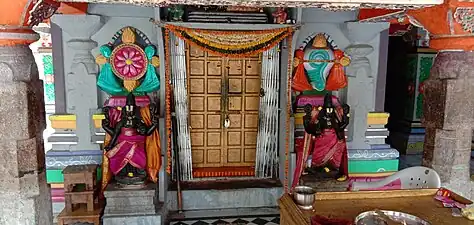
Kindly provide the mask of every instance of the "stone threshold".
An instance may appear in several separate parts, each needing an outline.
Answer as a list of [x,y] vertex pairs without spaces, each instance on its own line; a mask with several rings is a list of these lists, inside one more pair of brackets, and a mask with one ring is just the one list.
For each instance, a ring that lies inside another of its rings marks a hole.
[[183,211],[181,214],[176,211],[171,211],[168,215],[168,221],[177,221],[201,219],[203,220],[214,219],[234,218],[239,217],[251,217],[268,216],[266,217],[275,216],[279,216],[279,211],[278,207],[257,207],[253,208],[238,208],[220,209],[198,210],[193,210]]
[[[188,181],[184,181],[180,183],[181,189],[184,190],[225,190],[234,189],[257,188],[269,188],[282,187],[281,181],[273,179],[258,179],[252,178],[254,179],[236,180],[231,179],[227,180],[206,180]],[[177,191],[177,186],[176,182],[171,182],[168,189],[170,191]]]

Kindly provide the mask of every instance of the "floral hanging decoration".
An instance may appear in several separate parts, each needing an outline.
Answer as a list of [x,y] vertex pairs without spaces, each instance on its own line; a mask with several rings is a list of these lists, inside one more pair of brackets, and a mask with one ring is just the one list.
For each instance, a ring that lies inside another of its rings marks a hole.
[[282,41],[285,38],[291,35],[293,31],[293,27],[266,30],[252,31],[221,31],[215,30],[193,29],[168,24],[164,27],[178,37],[186,41],[190,44],[198,47],[206,51],[219,56],[235,58],[251,56],[262,53],[267,50],[272,48]]

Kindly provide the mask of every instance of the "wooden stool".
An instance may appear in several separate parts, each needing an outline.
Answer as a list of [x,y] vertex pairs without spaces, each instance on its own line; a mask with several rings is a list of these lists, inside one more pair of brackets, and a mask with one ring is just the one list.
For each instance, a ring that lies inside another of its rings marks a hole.
[[65,192],[65,207],[67,212],[71,212],[75,210],[74,206],[82,204],[85,204],[86,206],[87,211],[94,211],[95,204],[98,203],[98,198],[95,196],[97,196],[94,191],[74,191],[73,189],[73,192]]
[[96,172],[99,165],[91,164],[86,165],[72,165],[68,166],[62,171],[64,178],[64,184],[65,192],[72,192],[74,188],[77,184],[84,184],[86,187],[85,191],[94,191],[96,184]]
[[104,207],[98,204],[97,204],[94,211],[87,211],[86,205],[82,205],[77,209],[72,212],[67,212],[66,209],[62,209],[64,210],[59,214],[57,218],[58,222],[58,225],[65,225],[69,224],[71,225],[75,223],[91,223],[95,225],[100,225],[100,218],[103,208]]

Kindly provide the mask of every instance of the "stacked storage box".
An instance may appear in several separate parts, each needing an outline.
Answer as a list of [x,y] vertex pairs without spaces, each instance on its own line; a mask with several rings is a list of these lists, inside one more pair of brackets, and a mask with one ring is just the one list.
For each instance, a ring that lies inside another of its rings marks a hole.
[[368,127],[366,133],[366,142],[370,145],[370,149],[348,149],[349,159],[349,176],[352,181],[374,181],[390,175],[398,171],[399,161],[399,152],[395,149],[391,148],[389,144],[385,144],[385,140],[389,133],[385,126],[387,124],[389,115],[388,113],[368,113]]

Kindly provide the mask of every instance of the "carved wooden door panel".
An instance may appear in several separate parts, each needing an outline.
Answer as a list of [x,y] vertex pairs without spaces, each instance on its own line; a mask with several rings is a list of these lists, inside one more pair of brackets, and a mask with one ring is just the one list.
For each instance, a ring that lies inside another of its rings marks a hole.
[[260,71],[259,56],[243,59],[229,59],[207,53],[195,47],[188,46],[187,57],[189,112],[189,116],[191,136],[191,147],[193,163],[193,167],[197,168],[210,167],[228,167],[255,166],[256,142],[257,138],[259,103],[260,79]]

